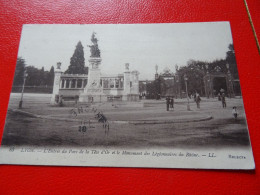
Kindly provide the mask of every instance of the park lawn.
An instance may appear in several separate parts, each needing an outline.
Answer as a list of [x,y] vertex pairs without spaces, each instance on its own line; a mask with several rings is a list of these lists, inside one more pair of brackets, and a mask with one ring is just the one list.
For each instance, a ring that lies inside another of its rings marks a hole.
[[[250,144],[243,106],[242,99],[227,99],[227,108],[223,109],[220,102],[215,99],[203,99],[201,103],[201,108],[197,109],[195,103],[191,101],[191,108],[193,111],[187,111],[186,101],[177,99],[174,110],[167,112],[164,101],[146,100],[148,107],[124,107],[124,105],[112,103],[96,104],[99,110],[103,111],[110,123],[110,128],[107,134],[101,123],[93,123],[94,117],[94,113],[88,112],[76,117],[77,121],[71,121],[66,119],[73,119],[69,111],[75,107],[54,107],[49,105],[50,95],[34,94],[25,94],[23,108],[22,110],[36,114],[49,117],[49,119],[31,117],[12,111],[16,109],[20,99],[19,94],[11,94],[9,108],[7,115],[5,128],[2,140],[2,145],[15,145],[20,146],[24,145],[43,146],[64,146],[107,147],[142,148],[161,147],[170,148],[183,147],[188,148],[201,147],[205,148],[214,147],[248,147]],[[214,119],[206,121],[163,124],[141,124],[137,125],[125,123],[114,123],[113,121],[121,120],[125,121],[138,120],[148,120],[152,119],[163,120],[169,120],[179,118],[185,118],[196,117],[199,115],[203,116],[210,115]],[[92,119],[90,126],[87,123],[85,132],[79,131],[82,119]],[[236,121],[231,114],[233,106],[237,106],[239,113],[239,117]],[[56,120],[57,118],[62,120]],[[135,103],[130,104],[135,105]]]
[[49,119],[33,118],[14,112],[9,112],[7,117],[6,126],[2,141],[2,145],[15,145],[20,146],[24,145],[43,146],[69,146],[100,147],[138,148],[164,147],[168,148],[183,147],[187,148],[202,147],[226,147],[249,146],[249,140],[245,122],[242,118],[237,120],[231,118],[224,120],[222,119],[198,122],[167,124],[149,124],[142,125],[110,123],[110,128],[107,134],[101,123],[96,123],[90,124],[86,124],[87,129],[86,132],[79,131],[79,126],[81,126],[81,122],[73,121],[60,121]]

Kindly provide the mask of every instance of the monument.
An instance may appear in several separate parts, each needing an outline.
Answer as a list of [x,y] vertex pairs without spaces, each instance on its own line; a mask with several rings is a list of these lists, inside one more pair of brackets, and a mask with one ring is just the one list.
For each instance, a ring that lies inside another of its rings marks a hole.
[[87,103],[101,102],[112,101],[139,101],[139,72],[135,70],[131,72],[129,68],[129,63],[125,63],[125,70],[123,74],[103,75],[101,73],[101,53],[98,46],[98,40],[93,32],[91,39],[92,45],[87,45],[90,49],[89,68],[88,74],[71,74],[63,73],[60,68],[61,62],[57,63],[57,68],[55,71],[55,81],[53,87],[53,92],[51,100],[51,105],[59,105],[59,102],[63,102],[65,104],[71,102],[78,102],[76,101]]
[[62,72],[60,66],[61,68],[61,62],[59,62],[58,61],[57,66],[55,70],[54,82],[53,87],[53,92],[51,98],[51,104],[54,105],[56,103],[58,103],[59,99],[60,82],[60,77],[61,79]]
[[90,51],[91,53],[89,61],[89,68],[90,66],[88,77],[88,82],[85,88],[84,89],[83,93],[80,94],[79,98],[79,102],[100,102],[105,99],[106,99],[105,95],[103,92],[103,88],[101,85],[101,72],[100,67],[102,59],[101,59],[100,55],[100,51],[98,47],[98,40],[95,36],[95,32],[94,34],[93,32],[91,40],[92,44],[87,46],[90,47]]

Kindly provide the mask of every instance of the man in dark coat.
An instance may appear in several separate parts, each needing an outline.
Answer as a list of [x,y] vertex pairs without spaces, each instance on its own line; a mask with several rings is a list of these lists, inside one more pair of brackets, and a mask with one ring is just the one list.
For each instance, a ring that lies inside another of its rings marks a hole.
[[221,101],[222,99],[222,104],[223,108],[226,108],[226,102],[225,97],[225,93],[222,93],[222,96]]
[[170,99],[170,108],[172,108],[173,110],[174,106],[174,98],[172,96]]
[[197,108],[200,108],[200,105],[201,99],[199,94],[196,94],[196,100]]
[[166,99],[166,107],[167,111],[169,111],[170,99],[168,96]]

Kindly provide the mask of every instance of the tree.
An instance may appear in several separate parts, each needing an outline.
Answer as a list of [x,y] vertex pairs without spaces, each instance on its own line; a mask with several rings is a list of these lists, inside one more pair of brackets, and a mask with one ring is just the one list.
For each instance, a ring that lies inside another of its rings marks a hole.
[[179,72],[181,85],[181,89],[186,92],[186,88],[184,78],[185,73],[188,79],[187,85],[188,83],[188,92],[189,94],[197,92],[201,94],[199,95],[203,95],[204,93],[204,85],[203,78],[205,74],[205,68],[206,62],[190,60],[188,63],[188,65],[186,66],[181,67],[178,72]]
[[235,79],[238,79],[239,76],[238,75],[237,65],[235,55],[234,48],[233,44],[229,44],[228,49],[229,47],[229,49],[226,54],[226,62],[229,64],[230,68],[229,68],[231,73]]
[[54,68],[53,65],[48,73],[47,71],[47,77],[46,84],[49,86],[53,86],[54,78]]
[[40,83],[41,86],[46,85],[46,74],[44,70],[44,67],[41,68],[43,69],[41,69],[39,75],[40,73],[39,77]]
[[87,74],[87,69],[85,67],[85,63],[84,52],[83,48],[84,49],[80,41],[79,41],[77,45],[73,55],[70,60],[70,65],[66,71],[65,72],[65,73],[70,74]]
[[150,82],[152,83],[147,83],[146,86],[146,90],[147,92],[146,97],[149,99],[155,99],[157,94],[158,90],[156,87],[156,85],[155,81]]
[[139,91],[140,93],[144,93],[146,90],[146,84],[142,83],[144,82],[139,82]]
[[15,73],[14,77],[13,86],[19,86],[23,85],[24,74],[25,70],[25,65],[26,67],[25,60],[23,58],[19,57],[18,57],[16,65]]
[[28,86],[38,86],[42,85],[43,79],[41,78],[42,74],[42,70],[38,69],[33,66],[28,66],[27,69],[28,77],[27,75],[26,84]]

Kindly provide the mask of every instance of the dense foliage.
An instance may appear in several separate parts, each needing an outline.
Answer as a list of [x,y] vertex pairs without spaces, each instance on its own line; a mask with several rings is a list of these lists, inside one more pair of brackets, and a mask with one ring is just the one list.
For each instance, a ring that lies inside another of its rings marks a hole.
[[[185,93],[186,89],[184,78],[185,74],[188,80],[187,85],[189,95],[197,92],[201,95],[205,95],[204,83],[203,79],[207,72],[214,72],[217,68],[220,72],[227,73],[228,69],[227,68],[227,64],[229,64],[229,68],[230,72],[234,79],[238,79],[238,73],[233,44],[229,44],[225,59],[218,59],[211,62],[190,60],[187,63],[187,65],[180,67],[178,71],[178,74],[180,78],[179,82],[180,82],[181,91]],[[163,73],[160,77],[147,85],[147,92],[151,97],[149,98],[157,98],[156,94],[160,94],[162,96],[174,96],[176,89],[176,85],[170,83],[170,81],[163,78]],[[225,82],[225,80],[221,79],[223,80],[218,80],[218,82]],[[218,83],[220,87],[226,84]],[[171,82],[176,82],[175,80]]]
[[88,69],[85,66],[84,49],[80,41],[79,41],[77,45],[73,55],[70,60],[70,64],[68,68],[65,72],[65,73],[70,74],[86,74],[88,73]]
[[24,81],[24,76],[26,75],[25,87],[26,86],[48,86],[52,87],[53,86],[54,78],[54,69],[53,65],[49,71],[45,71],[43,66],[41,69],[36,68],[33,66],[26,66],[25,60],[23,58],[19,57],[18,57],[16,66],[14,79],[13,86],[22,86]]
[[15,73],[14,78],[13,85],[16,86],[21,85],[23,84],[25,69],[26,63],[25,65],[25,60],[20,57],[18,57],[16,65]]

